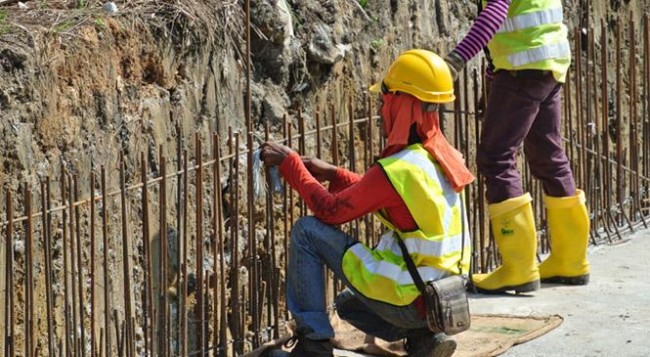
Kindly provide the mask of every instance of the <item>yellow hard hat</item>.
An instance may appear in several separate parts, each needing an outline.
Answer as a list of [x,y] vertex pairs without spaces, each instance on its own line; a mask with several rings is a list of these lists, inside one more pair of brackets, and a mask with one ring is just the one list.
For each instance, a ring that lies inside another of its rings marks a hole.
[[447,103],[455,100],[452,75],[446,62],[439,56],[431,51],[418,49],[413,49],[403,53],[391,64],[385,77],[382,82],[373,85],[368,89],[374,93],[378,93],[382,92],[382,85],[384,86],[383,91],[395,92],[397,91],[410,94],[424,102],[437,103]]

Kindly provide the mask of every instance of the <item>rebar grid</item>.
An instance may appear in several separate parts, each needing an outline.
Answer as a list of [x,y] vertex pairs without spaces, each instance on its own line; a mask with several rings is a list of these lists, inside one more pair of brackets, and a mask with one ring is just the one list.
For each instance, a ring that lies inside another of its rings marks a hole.
[[[174,161],[164,156],[160,146],[156,168],[149,167],[146,154],[141,153],[138,167],[129,167],[122,153],[117,166],[108,169],[119,173],[119,188],[107,187],[107,167],[82,179],[64,169],[61,178],[46,178],[37,189],[24,183],[19,192],[7,191],[0,249],[4,249],[3,282],[4,299],[0,346],[7,356],[73,355],[78,356],[161,356],[194,355],[237,356],[279,336],[290,315],[285,306],[284,268],[287,264],[288,233],[295,219],[309,211],[285,183],[282,193],[273,193],[269,186],[261,198],[254,195],[253,152],[259,145],[248,117],[245,129],[229,128],[227,138],[194,136],[192,153],[179,138]],[[591,222],[591,244],[609,244],[623,239],[623,235],[645,224],[650,211],[650,129],[648,113],[650,106],[650,32],[647,14],[639,28],[630,20],[626,30],[617,24],[612,34],[602,20],[599,35],[590,27],[583,36],[575,28],[573,65],[564,91],[564,137],[578,186],[587,193]],[[303,155],[313,155],[362,173],[371,165],[384,143],[372,96],[360,103],[346,102],[345,106],[314,110],[314,121],[307,122],[302,110],[294,117],[285,116],[276,137]],[[478,102],[485,91],[482,67],[464,71],[457,86],[457,99],[453,107],[440,113],[446,136],[462,152],[473,172],[482,110]],[[466,206],[473,242],[472,271],[490,271],[500,262],[489,232],[483,178],[479,174],[476,181],[466,189]],[[540,185],[532,178],[521,153],[520,160],[525,188],[534,195],[541,254],[548,252],[548,239]],[[341,227],[370,245],[377,241],[380,225],[371,215]],[[326,290],[330,301],[342,285],[329,276]],[[267,122],[263,128],[265,141],[271,137],[272,131]],[[621,49],[625,41],[630,44],[625,54]],[[614,58],[607,55],[613,43]]]

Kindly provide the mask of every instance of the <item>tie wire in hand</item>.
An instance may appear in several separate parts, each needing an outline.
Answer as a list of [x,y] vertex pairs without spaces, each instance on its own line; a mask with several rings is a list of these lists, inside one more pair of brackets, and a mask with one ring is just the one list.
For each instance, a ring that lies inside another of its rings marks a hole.
[[[264,178],[264,164],[261,158],[261,149],[258,149],[253,152],[253,184],[254,194],[257,199],[261,198],[266,192],[267,188],[267,182]],[[270,188],[272,193],[282,193],[283,188],[280,177],[279,171],[277,166],[270,166],[266,172],[267,175],[270,182]]]

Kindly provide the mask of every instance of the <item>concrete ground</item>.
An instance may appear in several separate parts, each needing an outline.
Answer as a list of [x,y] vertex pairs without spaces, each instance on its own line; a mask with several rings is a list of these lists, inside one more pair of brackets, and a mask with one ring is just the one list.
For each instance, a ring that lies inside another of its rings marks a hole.
[[589,256],[591,267],[591,280],[588,285],[578,287],[543,284],[541,289],[531,294],[507,296],[470,295],[470,309],[476,313],[502,313],[522,315],[542,315],[557,314],[564,318],[563,323],[557,328],[544,335],[526,343],[513,347],[501,356],[594,356],[643,357],[650,356],[650,229],[646,229],[624,236],[624,241],[615,245],[602,245],[589,248]]

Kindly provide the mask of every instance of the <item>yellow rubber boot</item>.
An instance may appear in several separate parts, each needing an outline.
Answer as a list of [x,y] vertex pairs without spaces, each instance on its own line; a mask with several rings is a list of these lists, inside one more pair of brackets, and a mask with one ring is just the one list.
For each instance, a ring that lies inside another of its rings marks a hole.
[[567,197],[555,197],[545,196],[544,201],[547,211],[547,218],[550,237],[550,244],[551,254],[539,267],[542,282],[567,284],[572,285],[588,285],[590,268],[587,258],[587,250],[589,237],[590,223],[589,217],[585,203],[584,191],[578,190],[576,195]]
[[536,260],[537,242],[537,235],[531,203],[532,199],[528,193],[499,203],[489,205],[488,210],[497,247],[502,259],[502,265],[492,272],[487,274],[476,274],[472,276],[474,284],[479,292],[492,294],[512,291],[516,293],[529,292],[540,288],[540,278]]

